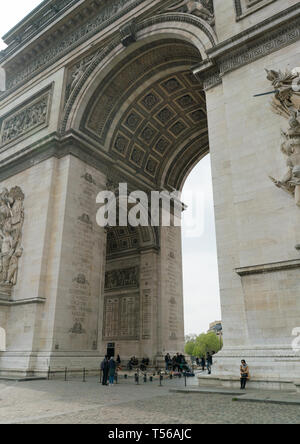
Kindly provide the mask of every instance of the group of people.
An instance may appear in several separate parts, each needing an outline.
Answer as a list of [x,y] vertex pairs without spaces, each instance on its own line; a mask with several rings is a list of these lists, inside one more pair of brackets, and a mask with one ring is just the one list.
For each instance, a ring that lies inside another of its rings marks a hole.
[[[127,367],[130,371],[131,370],[135,367],[138,367],[139,365],[139,360],[134,356],[132,357],[131,357],[127,365]],[[149,365],[150,361],[149,358],[144,358],[141,360],[140,369],[143,371],[145,371]]]
[[[119,354],[116,360],[112,357],[106,355],[104,359],[101,363],[102,379],[102,385],[113,386],[114,384],[117,368],[120,367],[121,361]],[[165,357],[166,370],[171,370],[181,372],[188,370],[188,366],[186,361],[184,355],[178,353],[171,358],[170,354],[168,352]],[[247,382],[250,378],[250,374],[249,367],[245,360],[241,360],[240,372],[241,390],[245,390]],[[207,368],[208,374],[211,374],[212,360],[212,354],[207,353],[206,358],[197,358],[196,361],[197,365],[201,366],[203,371]],[[149,363],[149,358],[143,358],[141,365],[145,370]],[[129,362],[131,367],[138,365],[138,360],[134,357],[132,357]]]
[[113,386],[114,384],[115,379],[118,366],[120,366],[121,362],[120,356],[118,355],[116,360],[114,360],[114,357],[109,357],[107,354],[104,359],[101,363],[102,379],[102,385],[108,386]]
[[165,360],[166,370],[179,371],[177,372],[189,371],[189,368],[184,355],[182,354],[177,353],[172,358],[168,352],[165,356]]
[[196,358],[196,362],[197,366],[202,368],[202,372],[203,370],[204,372],[206,367],[208,374],[211,374],[211,370],[213,363],[213,356],[214,352],[210,353],[208,352],[206,355],[206,357]]

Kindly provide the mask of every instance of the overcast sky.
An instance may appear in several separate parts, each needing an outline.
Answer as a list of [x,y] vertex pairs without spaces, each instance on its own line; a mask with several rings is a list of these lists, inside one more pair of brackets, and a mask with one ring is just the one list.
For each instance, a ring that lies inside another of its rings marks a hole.
[[[184,230],[183,239],[184,279],[185,314],[185,327],[186,333],[200,333],[207,330],[210,322],[221,319],[219,293],[215,232],[210,162],[210,157],[206,156],[194,169],[186,182],[184,192],[188,192],[188,197],[192,196],[193,205],[189,206],[185,217],[193,214],[196,219],[197,230]],[[10,0],[3,4],[0,16],[0,35],[2,36],[21,20],[40,3],[40,0]],[[5,48],[4,42],[0,41],[0,49]]]

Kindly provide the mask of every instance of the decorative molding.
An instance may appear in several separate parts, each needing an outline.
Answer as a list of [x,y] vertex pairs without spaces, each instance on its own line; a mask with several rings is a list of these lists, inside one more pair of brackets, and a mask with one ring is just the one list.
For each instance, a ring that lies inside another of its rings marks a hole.
[[96,68],[120,43],[118,38],[111,42],[103,49],[96,53],[91,62],[87,65],[86,65],[76,83],[71,91],[67,91],[67,99],[64,111],[64,115],[62,121],[60,130],[61,134],[64,134],[69,116],[76,99],[82,88],[84,84],[92,73]]
[[253,13],[254,13],[277,0],[234,0],[236,13],[236,20],[240,20],[244,18]]
[[262,265],[258,265],[246,267],[238,268],[235,269],[235,272],[242,277],[251,275],[269,273],[274,272],[278,272],[287,270],[291,270],[295,269],[300,268],[300,260],[289,260],[291,261],[287,261],[267,264]]
[[220,72],[221,76],[261,58],[265,57],[299,40],[300,36],[300,18],[292,24],[283,26],[272,32],[268,35],[258,39],[254,43],[246,42],[242,48],[230,52],[218,59],[218,63],[220,67]]
[[7,71],[7,81],[6,86],[9,94],[15,87],[19,87],[23,83],[48,67],[82,43],[90,38],[97,33],[114,23],[135,8],[144,2],[144,0],[111,0],[96,14],[92,14],[91,18],[86,22],[59,39],[56,39],[49,49],[44,49],[41,51],[27,63],[23,64],[20,72],[15,69],[11,72]]
[[37,303],[37,304],[46,302],[46,299],[44,298],[24,298],[26,299],[14,300],[1,300],[0,298],[0,306],[11,306],[24,305]]
[[33,38],[43,30],[47,26],[57,19],[73,6],[81,0],[58,0],[50,5],[49,4],[44,7],[40,5],[27,17],[26,17],[18,24],[3,36],[3,40],[9,46],[3,52],[3,56],[6,56],[17,49],[20,49],[29,40]]
[[182,13],[164,13],[159,15],[146,19],[136,25],[137,29],[137,32],[142,30],[148,27],[151,27],[158,24],[168,22],[179,22],[193,25],[203,32],[209,40],[213,48],[217,45],[217,40],[216,35],[210,25],[204,23],[199,17],[190,14]]
[[7,145],[26,136],[26,137],[48,126],[49,120],[52,96],[53,84],[42,91],[37,95],[31,98],[9,113],[0,118],[0,149]]

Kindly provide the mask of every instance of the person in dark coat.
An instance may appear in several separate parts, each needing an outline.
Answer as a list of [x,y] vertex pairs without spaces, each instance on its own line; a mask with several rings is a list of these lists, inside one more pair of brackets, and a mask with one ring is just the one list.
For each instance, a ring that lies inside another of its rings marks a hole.
[[208,373],[209,374],[211,374],[212,358],[211,354],[208,351],[206,359],[206,365]]
[[117,355],[117,359],[116,362],[119,367],[121,363],[121,360],[120,355]]
[[205,360],[204,355],[201,359],[201,364],[202,370],[204,373],[205,367]]
[[107,385],[109,367],[108,362],[108,356],[105,356],[104,360],[101,362],[102,378],[102,385]]
[[166,370],[167,370],[169,369],[169,365],[171,360],[171,357],[168,352],[165,356],[165,362]]
[[116,370],[116,363],[113,357],[111,357],[108,364],[109,368],[109,385],[112,386],[114,385],[114,381]]

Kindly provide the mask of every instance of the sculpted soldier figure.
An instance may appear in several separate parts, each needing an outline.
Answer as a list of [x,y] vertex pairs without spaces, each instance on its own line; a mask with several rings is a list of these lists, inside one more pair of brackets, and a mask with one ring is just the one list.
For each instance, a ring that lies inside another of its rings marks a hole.
[[267,74],[267,78],[272,84],[276,91],[275,94],[275,99],[273,105],[276,108],[281,106],[287,114],[286,114],[288,118],[291,114],[291,112],[298,112],[300,107],[300,73],[295,71],[294,72],[286,71],[286,72],[271,70],[266,70]]
[[291,71],[287,71],[284,73],[280,71],[267,70],[267,78],[272,84],[275,89],[276,87],[275,97],[272,104],[275,111],[279,114],[289,118],[289,128],[287,132],[281,132],[284,140],[281,146],[281,150],[284,155],[288,157],[287,163],[288,171],[281,181],[277,180],[272,177],[269,178],[274,182],[276,186],[283,189],[294,196],[296,204],[300,207],[300,123],[299,119],[300,109],[300,74],[298,69]]
[[288,158],[287,162],[288,170],[286,174],[281,181],[277,181],[277,180],[271,177],[271,179],[275,184],[277,186],[292,194],[295,198],[295,201],[298,206],[300,206],[300,122],[297,120],[295,115],[290,121],[290,128],[287,133],[281,132],[284,138],[284,142],[282,143],[281,150]]
[[1,261],[2,281],[5,283],[9,283],[8,278],[8,271],[10,263],[11,258],[14,252],[13,249],[13,239],[9,232],[2,233],[2,231],[0,231],[0,236],[2,239],[1,253],[0,254]]
[[20,249],[15,252],[12,256],[10,260],[8,271],[7,280],[7,282],[13,284],[11,285],[16,285],[17,280],[18,268],[18,262],[20,257],[22,256],[23,250],[21,247]]
[[24,219],[24,208],[23,203],[24,199],[24,195],[22,191],[19,187],[14,187],[9,191],[5,187],[0,194],[0,277],[0,285],[15,285],[17,281],[18,262],[23,252],[21,245],[22,230]]

